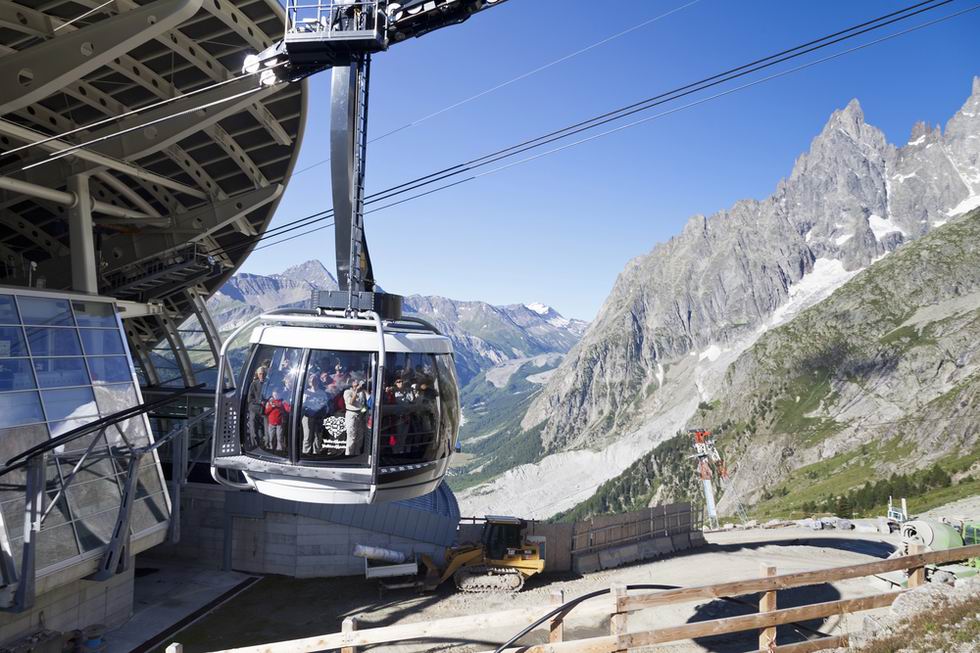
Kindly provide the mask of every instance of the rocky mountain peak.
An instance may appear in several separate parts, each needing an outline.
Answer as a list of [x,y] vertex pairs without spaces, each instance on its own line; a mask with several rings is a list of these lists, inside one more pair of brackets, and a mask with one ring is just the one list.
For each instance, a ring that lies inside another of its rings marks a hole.
[[297,265],[289,267],[281,273],[273,276],[281,280],[286,280],[298,283],[307,283],[318,289],[325,290],[334,290],[338,288],[338,284],[335,278],[319,260],[309,260]]
[[916,145],[928,141],[933,141],[937,139],[941,136],[941,130],[939,126],[931,127],[924,121],[919,121],[914,125],[909,138],[908,145]]

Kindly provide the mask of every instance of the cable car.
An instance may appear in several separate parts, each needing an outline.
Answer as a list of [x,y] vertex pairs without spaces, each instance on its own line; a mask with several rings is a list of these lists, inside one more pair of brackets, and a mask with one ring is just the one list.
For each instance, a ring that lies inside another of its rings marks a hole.
[[[287,309],[266,313],[242,325],[224,342],[219,359],[219,378],[232,376],[230,344],[243,332],[252,327],[250,343],[237,384],[217,390],[215,435],[212,447],[212,476],[221,484],[238,489],[252,489],[269,496],[312,503],[363,504],[412,498],[432,492],[444,478],[457,439],[460,415],[459,398],[451,342],[433,326],[417,318],[384,319],[378,312],[368,311],[346,316],[344,311]],[[229,478],[227,470],[239,471],[244,482]]]

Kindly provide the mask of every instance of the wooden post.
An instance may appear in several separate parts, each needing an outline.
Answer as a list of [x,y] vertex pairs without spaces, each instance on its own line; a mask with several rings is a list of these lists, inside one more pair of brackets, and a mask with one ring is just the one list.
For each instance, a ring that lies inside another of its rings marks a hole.
[[[563,615],[560,613],[550,621],[549,628],[549,643],[563,642]],[[556,590],[551,593],[551,603],[554,605],[560,605],[564,603],[564,592],[561,590]]]
[[[358,623],[356,617],[346,617],[342,623],[342,633],[352,633],[356,631]],[[357,653],[357,647],[353,646],[345,646],[340,649],[341,653]]]
[[[614,585],[611,592],[615,602],[614,612],[611,616],[610,623],[610,634],[614,636],[627,635],[627,617],[628,613],[622,605],[627,596],[627,591],[625,585]],[[625,649],[616,649],[616,651],[625,651]]]
[[[910,589],[921,586],[926,582],[924,565],[908,569],[908,586]],[[919,543],[914,543],[909,546],[909,554],[914,555],[925,553],[925,547]]]
[[165,653],[183,653],[183,648],[182,644],[174,642],[168,645],[165,650]]
[[[764,651],[770,651],[775,649],[776,645],[777,630],[776,627],[760,628],[759,637],[759,648]],[[759,604],[759,613],[775,611],[777,608],[777,594],[775,590],[762,593]],[[776,567],[763,563],[761,567],[763,577],[773,577],[777,575]]]

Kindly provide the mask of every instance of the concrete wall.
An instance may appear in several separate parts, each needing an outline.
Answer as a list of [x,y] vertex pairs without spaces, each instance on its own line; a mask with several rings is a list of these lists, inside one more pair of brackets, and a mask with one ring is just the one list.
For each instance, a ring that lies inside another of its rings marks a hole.
[[[226,505],[226,499],[236,491],[209,485],[188,485],[182,490],[181,511],[181,541],[175,545],[165,544],[154,549],[150,556],[180,559],[213,568],[227,567],[251,573],[276,574],[299,577],[323,577],[359,575],[364,573],[364,561],[351,555],[355,543],[392,548],[408,553],[426,553],[438,561],[442,560],[445,547],[415,540],[330,522],[290,512],[257,511],[261,516],[234,514]],[[231,528],[230,550],[226,550],[225,529]]]
[[224,559],[225,501],[226,493],[235,491],[216,485],[203,485],[189,484],[181,489],[180,523],[180,542],[176,544],[163,544],[153,549],[149,555],[153,557],[173,558],[217,569],[222,568]]
[[361,544],[390,548],[411,554],[427,554],[439,560],[443,558],[444,547],[395,536],[322,521],[298,515],[281,513],[266,513],[263,519],[240,517],[233,517],[232,568],[240,571],[278,574],[303,578],[364,575],[364,560],[351,555],[354,545]]
[[38,595],[33,609],[21,614],[0,613],[0,645],[7,645],[24,636],[45,629],[67,632],[95,624],[103,624],[110,628],[117,627],[129,619],[133,611],[134,565],[131,560],[129,570],[103,582],[77,580]]

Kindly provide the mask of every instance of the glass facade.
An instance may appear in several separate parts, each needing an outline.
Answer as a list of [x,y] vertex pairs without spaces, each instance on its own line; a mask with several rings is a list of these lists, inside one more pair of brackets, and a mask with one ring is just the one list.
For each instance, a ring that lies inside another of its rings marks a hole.
[[[55,297],[0,293],[0,458],[4,462],[27,448],[140,402],[119,321],[110,303]],[[74,472],[76,476],[45,519],[38,542],[38,571],[103,547],[110,537],[116,520],[129,460],[125,450],[150,443],[146,418],[133,418],[59,447],[47,454],[47,508],[62,487],[64,480]],[[156,457],[148,455],[140,462],[139,489],[131,521],[135,536],[165,521],[170,515]],[[6,476],[0,490],[0,505],[15,558],[19,560],[22,543],[25,475],[22,469]],[[81,457],[91,446],[91,451],[80,465]]]

